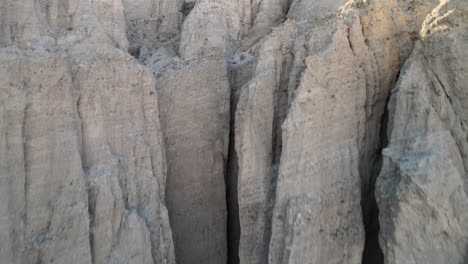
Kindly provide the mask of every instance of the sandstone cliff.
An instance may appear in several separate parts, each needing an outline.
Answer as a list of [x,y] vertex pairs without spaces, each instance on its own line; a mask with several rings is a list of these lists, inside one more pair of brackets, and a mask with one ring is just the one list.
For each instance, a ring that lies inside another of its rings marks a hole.
[[468,81],[468,2],[462,0],[77,0],[0,0],[0,263],[205,263],[258,264],[291,263],[466,263],[468,259],[468,114],[465,100]]
[[388,129],[389,145],[383,152],[384,156],[383,168],[378,179],[376,192],[381,213],[379,217],[382,229],[380,241],[386,257],[386,263],[463,263],[467,262],[468,228],[468,179],[466,175],[467,161],[467,153],[466,100],[464,95],[468,80],[466,69],[468,58],[468,29],[467,18],[468,4],[464,1],[444,1],[426,18],[421,31],[421,39],[403,68],[389,104],[390,120]]
[[119,1],[97,2],[29,1],[2,1],[2,13],[1,60],[1,160],[1,251],[0,258],[2,263],[174,263],[175,259],[170,226],[164,199],[166,171],[165,151],[159,121],[159,111],[154,79],[151,72],[137,63],[126,51],[128,45],[122,5]]

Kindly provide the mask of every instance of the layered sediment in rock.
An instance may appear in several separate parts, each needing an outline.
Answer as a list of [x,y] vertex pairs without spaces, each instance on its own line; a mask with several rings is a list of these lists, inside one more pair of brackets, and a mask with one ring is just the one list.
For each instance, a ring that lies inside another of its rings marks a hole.
[[1,261],[7,263],[34,263],[38,261],[64,263],[71,261],[75,263],[91,263],[91,254],[89,240],[89,226],[88,203],[85,180],[80,155],[80,126],[76,104],[76,96],[66,60],[63,56],[45,52],[23,52],[17,49],[12,48],[1,50],[1,111],[1,190],[1,212],[0,233],[2,244],[0,255]]
[[178,263],[223,263],[227,261],[226,204],[225,184],[224,177],[227,154],[229,123],[229,98],[230,94],[227,77],[227,67],[223,57],[213,56],[198,60],[186,61],[176,71],[163,74],[157,85],[160,100],[162,125],[165,136],[168,164],[167,198]]
[[[159,50],[153,64],[148,65],[158,76],[156,87],[160,95],[161,121],[166,143],[168,166],[168,177],[166,197],[173,231],[177,263],[225,263],[227,259],[227,217],[225,177],[229,143],[230,105],[230,93],[226,55],[229,50],[229,42],[235,38],[237,25],[229,15],[228,8],[215,1],[200,1],[186,18],[182,27],[179,46]],[[177,49],[180,56],[175,56]]]
[[280,78],[282,72],[288,72],[286,68],[291,59],[285,54],[295,35],[295,25],[289,24],[273,33],[263,44],[258,56],[258,62],[255,69],[254,78],[242,88],[236,111],[236,118],[235,137],[238,169],[238,187],[237,192],[239,208],[240,232],[239,253],[240,263],[266,263],[267,258],[269,234],[271,229],[272,208],[274,204],[275,184],[275,155],[280,155],[274,151],[274,137],[277,136],[274,125],[283,122],[275,110],[282,95],[286,99],[288,94],[283,92],[285,81]]
[[[355,263],[360,261],[363,243],[363,227],[360,206],[357,134],[349,131],[359,131],[359,115],[353,114],[363,108],[365,97],[362,90],[359,94],[359,78],[359,72],[345,75],[346,69],[352,69],[356,61],[349,46],[344,24],[340,24],[335,34],[331,36],[331,44],[327,49],[315,56],[309,56],[306,60],[306,68],[296,95],[283,126],[283,147],[276,196],[276,202],[269,256],[269,263],[297,263],[346,262]],[[312,115],[319,109],[324,112],[320,115]],[[340,215],[339,220],[333,221],[333,215]]]
[[159,124],[159,113],[154,78],[149,70],[138,65],[131,56],[117,47],[126,48],[125,25],[122,6],[118,1],[66,3],[54,1],[40,1],[40,10],[34,9],[33,0],[7,3],[7,11],[16,11],[17,17],[10,14],[1,26],[11,33],[3,37],[1,78],[2,146],[2,218],[1,226],[2,242],[1,261],[12,263],[175,263],[168,216],[164,204],[165,179],[166,175],[165,154]]
[[466,170],[468,164],[465,100],[467,57],[468,7],[464,0],[332,0],[175,0],[90,0],[68,1],[44,0],[2,0],[0,10],[0,263],[227,263],[466,263],[468,208]]
[[[275,53],[271,52],[264,55],[263,50],[275,50],[275,45],[280,45],[281,41],[271,42],[277,32],[272,32],[257,53],[257,68],[250,83],[244,86],[237,110],[235,141],[239,167],[238,186],[240,229],[240,258],[245,257],[244,263],[256,262],[265,263],[259,256],[270,254],[269,262],[302,262],[307,263],[337,261],[360,262],[364,245],[362,207],[366,222],[371,222],[373,182],[379,169],[380,132],[387,95],[393,84],[400,67],[411,51],[415,35],[425,16],[435,6],[435,2],[401,3],[394,1],[351,2],[338,9],[344,2],[320,2],[294,1],[291,7],[286,24],[297,24],[297,37],[291,34],[285,38],[290,44]],[[265,218],[272,200],[276,203],[273,219]],[[312,20],[306,11],[308,7],[318,11]],[[287,26],[281,26],[277,31],[288,31]],[[278,129],[287,115],[282,132]],[[263,192],[275,193],[276,186],[276,195],[268,197]],[[327,219],[326,223],[320,225],[320,219]],[[333,217],[340,215],[334,225]],[[295,237],[297,232],[306,238]],[[338,256],[330,252],[344,252]],[[272,231],[267,227],[272,220]],[[337,11],[339,17],[330,16]],[[251,259],[251,255],[257,255],[256,260]],[[249,220],[242,225],[242,218]],[[251,209],[254,200],[258,204]],[[399,36],[398,43],[392,39]],[[269,248],[258,244],[269,244]],[[279,165],[278,177],[275,170]],[[272,65],[267,69],[263,64]]]
[[421,31],[422,41],[415,48],[412,55],[401,72],[400,78],[390,100],[389,145],[384,151],[384,161],[382,170],[377,182],[376,194],[380,210],[379,218],[381,225],[380,242],[385,255],[385,263],[465,263],[467,259],[468,238],[467,213],[468,206],[466,169],[467,159],[466,101],[465,92],[467,82],[466,67],[468,61],[467,44],[468,21],[466,16],[468,8],[467,2],[454,0],[442,2],[427,18]]

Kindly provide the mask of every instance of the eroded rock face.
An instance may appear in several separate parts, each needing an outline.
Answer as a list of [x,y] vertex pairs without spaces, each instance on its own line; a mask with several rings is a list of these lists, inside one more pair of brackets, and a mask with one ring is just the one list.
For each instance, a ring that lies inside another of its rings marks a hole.
[[421,31],[422,42],[417,45],[402,71],[400,79],[393,93],[389,106],[390,112],[389,145],[384,151],[384,164],[378,180],[376,192],[381,213],[379,218],[381,223],[380,241],[385,255],[385,263],[466,263],[467,259],[468,238],[467,211],[468,205],[466,167],[467,147],[466,116],[464,95],[468,81],[465,68],[468,61],[467,44],[466,40],[468,21],[466,15],[468,4],[463,1],[445,1],[428,16]]
[[[85,170],[89,170],[90,180],[94,183],[90,197],[90,209],[103,208],[112,208],[117,204],[116,211],[112,211],[95,218],[95,223],[101,220],[104,226],[117,228],[122,224],[132,225],[122,230],[128,230],[129,234],[120,230],[120,236],[135,236],[132,229],[142,229],[136,233],[144,234],[147,238],[137,235],[137,244],[139,243],[157,259],[168,261],[173,257],[170,228],[166,210],[163,205],[166,168],[165,163],[164,147],[158,120],[159,111],[154,79],[150,71],[139,66],[126,54],[117,51],[109,52],[105,50],[96,54],[87,52],[97,47],[83,46],[72,52],[76,67],[74,72],[80,92],[78,108],[81,117],[83,138],[83,163]],[[124,208],[122,219],[115,222],[115,215]],[[109,192],[106,182],[118,180],[118,185],[113,184]],[[98,245],[103,240],[97,235],[93,244]],[[102,60],[94,60],[95,56],[100,56]],[[109,61],[118,66],[108,66]],[[97,224],[95,229],[104,228]],[[150,257],[145,263],[152,263]],[[151,243],[144,242],[149,238]],[[105,236],[110,232],[103,232]],[[128,256],[135,254],[129,252]]]
[[184,0],[121,0],[123,3],[126,22],[126,30],[130,45],[129,52],[141,61],[145,61],[161,46],[164,41],[176,37],[180,30],[181,25],[183,21],[183,16],[181,11]]
[[1,50],[1,118],[1,189],[1,211],[0,234],[2,241],[0,256],[1,261],[7,263],[28,263],[47,262],[66,263],[70,261],[77,263],[91,263],[91,254],[89,240],[89,228],[88,201],[84,172],[81,165],[80,145],[80,126],[76,104],[76,96],[67,63],[64,56],[38,51],[23,52],[15,48]]
[[11,263],[233,263],[463,263],[467,261],[468,227],[466,113],[468,7],[464,0],[174,0],[86,0],[68,1],[46,0],[2,0],[0,8],[0,262]]
[[168,177],[166,195],[174,238],[177,259],[178,263],[223,263],[227,261],[226,205],[225,182],[224,176],[227,156],[229,125],[229,98],[230,94],[227,76],[227,66],[223,57],[214,55],[197,60],[184,61],[179,64],[180,68],[169,70],[157,81],[157,89],[160,97],[161,117],[162,126],[165,136],[168,165]]
[[275,153],[273,139],[276,135],[274,125],[283,122],[274,109],[279,102],[285,82],[280,77],[282,71],[289,72],[282,67],[287,67],[284,62],[290,60],[286,52],[292,41],[296,32],[295,24],[289,24],[274,32],[262,45],[259,55],[253,79],[242,88],[239,102],[236,109],[235,146],[239,168],[238,175],[238,195],[240,230],[239,255],[241,263],[267,263],[268,242],[271,228],[272,208],[274,206],[275,182]]
[[[364,237],[360,205],[358,162],[359,158],[357,132],[359,128],[359,115],[346,115],[361,110],[364,105],[365,96],[359,88],[360,80],[364,80],[359,71],[348,74],[342,74],[347,69],[352,69],[356,61],[344,32],[346,26],[342,23],[335,34],[331,36],[331,45],[324,51],[314,56],[306,57],[306,69],[296,95],[283,126],[283,148],[276,195],[276,199],[269,259],[269,263],[318,263],[327,262],[338,263],[342,262],[357,263],[361,259]],[[319,109],[323,110],[323,115],[312,115]],[[337,221],[332,220],[334,215],[339,215]],[[347,84],[345,89],[340,83]],[[334,57],[339,53],[340,57]]]
[[[239,257],[243,263],[266,263],[259,256],[269,254],[269,263],[294,263],[361,262],[364,245],[364,222],[371,222],[373,184],[379,169],[380,132],[387,95],[394,83],[400,67],[411,52],[415,37],[424,17],[435,5],[435,1],[425,1],[406,3],[395,1],[350,2],[338,9],[344,2],[322,2],[294,1],[288,14],[289,20],[266,38],[257,52],[257,67],[250,82],[244,86],[236,112],[235,144],[239,168],[238,185],[240,232]],[[295,24],[298,33],[292,34],[287,24]],[[285,45],[274,35],[287,34],[283,41],[290,43]],[[308,8],[316,10],[311,19],[307,12]],[[269,204],[275,203],[274,214]],[[339,13],[337,17],[329,15],[335,12]],[[398,42],[391,39],[399,35]],[[271,220],[264,215],[274,215]],[[265,248],[259,244],[270,244]]]
[[[4,46],[1,50],[1,118],[2,202],[0,230],[2,239],[1,262],[13,263],[174,263],[174,254],[168,216],[164,204],[165,179],[166,175],[165,152],[159,125],[159,113],[154,78],[149,70],[137,64],[130,55],[118,48],[125,48],[126,40],[122,6],[120,2],[81,1],[75,4],[52,1],[40,1],[42,9],[34,10],[32,1],[20,1],[8,4],[9,11],[17,10],[19,19],[12,16],[2,23],[2,28],[10,29],[11,34],[1,39]],[[21,13],[30,11],[27,15]]]

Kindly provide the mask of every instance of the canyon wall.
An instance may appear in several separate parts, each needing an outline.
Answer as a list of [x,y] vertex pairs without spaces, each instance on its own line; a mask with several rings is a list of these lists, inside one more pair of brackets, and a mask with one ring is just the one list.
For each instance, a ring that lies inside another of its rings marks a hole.
[[247,264],[302,263],[466,263],[468,259],[468,115],[466,102],[468,83],[468,3],[464,0],[137,0],[0,0],[0,263],[168,263]]
[[[118,1],[97,2],[93,1],[2,1],[2,36],[0,81],[1,143],[1,214],[0,231],[2,243],[0,257],[2,263],[176,263],[168,215],[164,200],[166,169],[165,150],[159,120],[159,110],[154,78],[150,70],[138,64],[126,51],[128,44],[126,36],[122,3]],[[119,17],[108,13],[115,12]]]
[[468,259],[467,243],[468,225],[468,179],[466,175],[467,163],[466,90],[468,79],[466,72],[466,63],[468,59],[468,30],[467,19],[468,3],[464,1],[443,1],[424,21],[421,33],[421,38],[401,71],[400,78],[392,94],[389,104],[389,116],[390,120],[388,128],[389,144],[383,151],[384,159],[383,167],[377,181],[376,195],[381,213],[379,217],[382,229],[380,239],[387,263],[465,263]]

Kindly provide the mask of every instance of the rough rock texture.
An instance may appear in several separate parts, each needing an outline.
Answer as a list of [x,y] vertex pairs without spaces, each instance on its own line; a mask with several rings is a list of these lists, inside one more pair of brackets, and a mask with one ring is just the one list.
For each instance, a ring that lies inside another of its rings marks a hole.
[[6,263],[32,263],[45,262],[66,263],[70,261],[74,263],[91,263],[89,236],[88,198],[80,153],[80,126],[76,104],[76,96],[67,63],[64,57],[52,53],[31,51],[22,53],[19,49],[1,49],[1,69],[0,73],[1,101],[0,107],[1,119],[1,156],[1,202],[0,235],[1,241],[0,261]]
[[127,35],[130,43],[129,52],[142,61],[148,59],[162,44],[166,40],[176,36],[180,29],[183,20],[183,16],[181,10],[184,0],[119,0],[123,1],[126,23]]
[[231,52],[230,42],[238,38],[239,26],[239,21],[238,17],[234,17],[228,5],[220,1],[203,1],[196,5],[185,21],[183,27],[181,34],[181,40],[179,50],[181,57],[186,58],[194,57],[198,55],[202,57],[209,54],[212,49],[219,49],[226,53]]
[[[108,236],[110,229],[124,237],[130,236],[143,246],[133,249],[137,252],[141,249],[151,252],[156,260],[170,260],[173,256],[169,223],[166,210],[161,203],[164,196],[165,176],[165,162],[164,149],[158,121],[158,104],[152,73],[138,65],[126,54],[114,51],[110,52],[103,51],[96,54],[86,54],[94,48],[89,46],[72,52],[76,67],[74,73],[80,92],[78,107],[82,123],[83,143],[83,164],[85,170],[89,170],[88,179],[91,183],[90,202],[90,211],[103,208],[94,212],[95,219],[90,224],[96,224],[93,243],[97,253],[102,247],[98,245],[105,239],[98,235]],[[120,221],[130,226],[119,231]],[[151,255],[144,263],[152,263]],[[108,67],[109,62],[120,67]],[[117,239],[110,237],[109,245]],[[123,241],[124,249],[130,240]],[[134,234],[133,229],[142,229]],[[134,255],[130,249],[127,255]],[[121,215],[122,220],[114,220]],[[99,55],[101,60],[94,60]],[[151,243],[144,242],[149,238]],[[108,212],[108,208],[115,208]],[[130,231],[127,235],[124,230]],[[118,250],[120,255],[123,250]]]
[[[342,2],[316,1],[294,1],[288,14],[290,20],[276,30],[286,35],[287,45],[282,44],[275,31],[262,42],[257,54],[257,66],[251,81],[242,88],[242,94],[236,112],[235,144],[239,168],[238,179],[238,195],[240,227],[239,255],[242,263],[265,263],[264,255],[269,254],[269,263],[298,262],[304,263],[325,262],[360,262],[364,244],[363,220],[361,214],[362,202],[365,222],[372,222],[372,187],[379,168],[380,132],[387,95],[393,84],[400,67],[411,51],[416,34],[425,16],[435,5],[435,1],[422,1],[407,3],[395,1],[351,1],[338,11]],[[321,219],[289,220],[304,214],[310,214],[309,218],[320,214],[326,220],[323,227],[316,222]],[[294,238],[294,232],[299,232],[305,237],[318,237],[314,240]],[[296,24],[298,34],[289,33],[288,24]],[[271,215],[271,202],[276,206],[270,231],[271,220],[267,215]],[[311,18],[306,9],[315,10]],[[280,128],[287,114],[282,133]],[[335,254],[329,252],[343,252],[342,256]],[[334,222],[333,215],[341,215]],[[339,17],[332,16],[335,9]],[[399,36],[398,42],[391,39]]]
[[384,151],[384,162],[382,171],[378,179],[376,192],[381,213],[379,218],[381,223],[380,241],[385,255],[385,263],[466,263],[468,259],[468,179],[466,175],[468,147],[467,134],[466,90],[468,82],[466,71],[468,60],[468,4],[464,1],[443,1],[427,18],[421,31],[422,42],[417,45],[402,71],[399,81],[390,101],[389,144]]
[[3,263],[174,263],[174,254],[168,216],[164,204],[165,178],[166,174],[165,155],[159,124],[159,110],[153,76],[150,71],[137,64],[132,57],[118,48],[125,48],[126,43],[122,4],[118,1],[82,1],[72,4],[55,1],[39,1],[39,10],[33,8],[36,1],[6,2],[5,8],[13,14],[2,21],[2,28],[11,33],[2,36],[0,83],[1,93],[1,148],[2,204],[0,228],[2,242],[0,258]]
[[[228,81],[228,69],[226,56],[229,44],[235,37],[230,34],[229,30],[234,27],[227,11],[227,7],[216,1],[199,1],[186,18],[182,27],[179,46],[172,46],[158,50],[148,65],[158,77],[156,86],[160,96],[161,120],[167,151],[168,177],[166,197],[173,233],[177,263],[225,263],[227,259],[227,218],[225,177],[229,143],[230,105],[230,89]],[[175,56],[174,50],[178,50],[181,57]]]
[[285,82],[279,78],[286,56],[287,46],[290,45],[295,33],[294,24],[288,24],[271,35],[263,44],[258,56],[258,61],[253,78],[242,90],[236,112],[236,123],[235,134],[236,150],[239,169],[238,174],[238,196],[240,228],[239,256],[241,263],[266,263],[268,248],[269,233],[271,229],[271,215],[275,190],[275,180],[272,176],[275,172],[274,162],[273,139],[275,131],[273,124],[280,121],[275,115],[275,106],[279,100],[280,86]]
[[338,9],[346,3],[346,0],[331,0],[327,1],[321,0],[293,0],[287,15],[288,18],[300,21],[312,21],[316,22],[326,17],[332,16],[336,15]]
[[[349,74],[343,74],[349,69],[354,69],[353,65],[356,61],[348,42],[345,25],[341,24],[335,34],[331,36],[331,44],[326,50],[315,56],[306,57],[306,69],[286,120],[283,125],[283,148],[276,195],[276,206],[273,221],[273,232],[270,245],[269,263],[357,263],[361,259],[364,237],[360,205],[358,161],[359,160],[358,145],[359,117],[358,113],[364,105],[365,95],[363,90],[359,88],[360,80],[364,80],[356,70]],[[314,115],[318,108],[324,114]],[[335,220],[331,219],[336,215],[340,216]]]
[[466,95],[468,61],[468,8],[465,0],[47,0],[0,0],[0,263],[205,263],[209,264],[342,263],[464,263],[468,261],[468,182],[467,178],[468,158]]
[[229,124],[229,87],[227,77],[227,66],[221,56],[211,56],[200,60],[186,61],[178,69],[164,73],[157,83],[158,92],[160,96],[161,118],[166,143],[168,164],[167,199],[178,263],[225,263],[227,259],[226,228],[226,200],[224,175],[227,155]]

